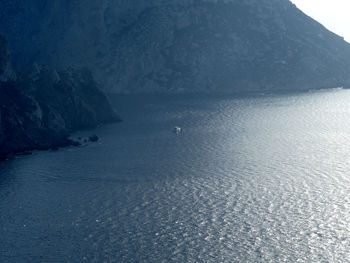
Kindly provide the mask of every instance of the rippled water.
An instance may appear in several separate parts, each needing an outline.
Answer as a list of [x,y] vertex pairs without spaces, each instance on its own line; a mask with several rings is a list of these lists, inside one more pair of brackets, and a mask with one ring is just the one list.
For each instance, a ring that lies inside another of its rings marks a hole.
[[[102,140],[85,148],[70,148],[54,152],[39,152],[0,164],[0,262],[350,262],[350,90],[331,90],[311,93],[238,97],[210,96],[127,96],[114,99],[126,120],[121,124],[104,126],[93,131],[81,132],[82,136],[96,131]],[[183,133],[177,135],[171,132],[175,125],[183,127]]]

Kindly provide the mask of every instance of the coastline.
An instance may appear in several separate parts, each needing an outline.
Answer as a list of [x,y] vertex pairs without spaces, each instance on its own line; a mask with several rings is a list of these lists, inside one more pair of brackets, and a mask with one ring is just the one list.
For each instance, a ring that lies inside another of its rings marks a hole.
[[61,147],[76,146],[81,143],[69,139],[70,134],[75,131],[95,127],[101,124],[122,121],[111,105],[105,94],[100,90],[99,86],[88,69],[75,69],[71,68],[59,71],[35,63],[28,71],[20,72],[15,72],[12,68],[6,39],[0,35],[0,161],[16,154],[29,154],[33,150],[55,150]]

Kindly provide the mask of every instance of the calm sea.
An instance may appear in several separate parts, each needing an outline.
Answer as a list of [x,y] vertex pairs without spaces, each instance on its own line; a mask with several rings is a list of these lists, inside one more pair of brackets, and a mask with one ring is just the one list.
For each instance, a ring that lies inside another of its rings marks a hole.
[[[189,95],[147,96],[118,96],[111,99],[124,118],[124,123],[104,126],[91,131],[79,132],[76,137],[96,133],[102,140],[86,147],[62,149],[56,152],[36,152],[31,156],[20,157],[0,164],[0,262],[180,262],[350,262],[350,90],[330,90],[299,94],[233,96]],[[173,126],[180,126],[183,133],[173,134]]]

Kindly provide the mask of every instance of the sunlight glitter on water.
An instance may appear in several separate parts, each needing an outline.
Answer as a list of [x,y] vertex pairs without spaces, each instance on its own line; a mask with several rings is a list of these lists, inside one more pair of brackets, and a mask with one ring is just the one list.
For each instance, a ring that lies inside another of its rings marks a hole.
[[[71,148],[53,152],[43,152],[0,164],[1,175],[0,192],[1,225],[0,262],[20,262],[24,259],[34,262],[166,262],[343,262],[350,261],[350,131],[349,90],[253,97],[216,97],[192,96],[144,97],[145,102],[132,107],[133,97],[123,103],[115,99],[126,119],[122,124],[105,126],[94,131],[101,138],[100,142],[85,148]],[[180,136],[172,134],[172,128],[178,124],[184,129]]]

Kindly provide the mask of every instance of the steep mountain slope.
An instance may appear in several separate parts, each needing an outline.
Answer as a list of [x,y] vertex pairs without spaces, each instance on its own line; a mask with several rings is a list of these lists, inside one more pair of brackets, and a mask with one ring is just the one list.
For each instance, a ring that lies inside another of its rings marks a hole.
[[83,128],[94,127],[102,123],[114,122],[120,120],[104,95],[98,88],[90,73],[85,70],[75,70],[71,69],[59,72],[37,65],[26,74],[22,74],[17,78],[13,78],[13,71],[9,76],[11,66],[5,40],[0,34],[0,160],[11,154],[36,149],[46,149],[75,144],[68,139],[70,132]]
[[3,82],[16,79],[16,75],[12,68],[10,61],[10,55],[8,51],[8,48],[7,41],[4,37],[0,35],[0,82]]
[[109,91],[118,92],[151,92],[208,91],[221,90],[236,91],[290,89],[294,90],[343,86],[349,86],[350,52],[350,45],[299,10],[288,0],[184,0],[180,1],[160,0],[142,0],[136,1],[114,0],[92,0],[88,2],[80,0],[38,0],[34,1],[14,0],[0,7],[0,31],[8,35],[11,41],[17,43],[13,50],[18,65],[29,63],[36,61],[48,63],[56,67],[64,67],[68,64],[78,66],[89,66],[97,80]]

